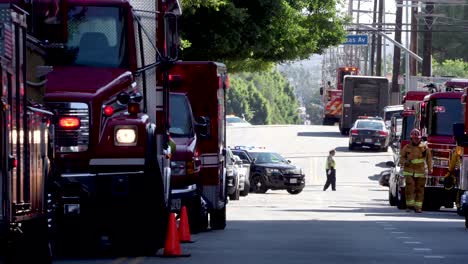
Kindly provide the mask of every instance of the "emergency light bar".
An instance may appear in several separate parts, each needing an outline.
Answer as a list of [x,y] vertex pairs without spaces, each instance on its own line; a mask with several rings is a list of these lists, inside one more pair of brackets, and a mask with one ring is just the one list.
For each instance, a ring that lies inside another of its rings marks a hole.
[[358,119],[362,119],[375,120],[384,120],[380,117],[366,116],[358,116]]

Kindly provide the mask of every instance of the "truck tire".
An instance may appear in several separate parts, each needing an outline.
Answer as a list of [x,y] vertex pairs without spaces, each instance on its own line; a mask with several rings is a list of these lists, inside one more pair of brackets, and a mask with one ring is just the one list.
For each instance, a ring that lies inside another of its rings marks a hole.
[[397,198],[393,196],[390,190],[390,187],[389,190],[389,195],[388,199],[390,207],[391,206],[396,206],[397,204]]
[[210,213],[210,226],[212,230],[224,230],[226,226],[226,207],[225,205],[222,209],[218,209],[214,210]]
[[190,229],[191,233],[195,234],[206,231],[208,227],[208,214],[206,208],[203,207],[200,195],[196,195],[191,201],[188,208],[188,217]]
[[[6,263],[10,264],[42,263],[47,264],[52,263],[52,249],[51,244],[48,238],[46,225],[38,226],[36,222],[35,224],[24,230],[27,234],[15,241],[10,246],[8,254],[9,256]],[[47,223],[40,220],[40,222]]]
[[465,215],[461,207],[457,207],[457,214],[460,216],[465,216]]
[[240,196],[240,191],[237,187],[234,191],[234,193],[229,196],[229,199],[232,200],[239,200]]

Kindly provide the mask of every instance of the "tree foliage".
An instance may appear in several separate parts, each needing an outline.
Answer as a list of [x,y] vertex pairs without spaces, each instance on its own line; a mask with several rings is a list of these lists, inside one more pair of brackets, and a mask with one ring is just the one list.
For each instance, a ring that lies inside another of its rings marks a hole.
[[[435,21],[435,25],[432,27],[435,32],[433,32],[432,49],[433,47],[433,56],[439,61],[461,59],[468,62],[468,47],[466,44],[466,40],[468,37],[468,33],[465,29],[468,18],[468,5],[436,5],[434,11],[434,13],[438,15],[439,18]],[[448,27],[451,24],[456,26]],[[468,0],[463,1],[468,4]],[[423,22],[420,27],[423,28]],[[422,38],[422,33],[420,33]]]
[[446,60],[440,63],[434,60],[433,61],[432,66],[433,64],[433,75],[438,76],[453,76],[463,78],[467,78],[468,76],[468,63],[460,59],[456,59],[458,60]]
[[227,98],[227,113],[239,116],[244,115],[247,120],[253,124],[295,124],[299,122],[297,110],[298,105],[293,88],[285,78],[277,71],[270,71],[268,72],[231,74],[230,87]]
[[222,61],[227,64],[231,72],[264,70],[279,62],[308,58],[315,53],[322,53],[325,48],[343,42],[345,36],[344,25],[347,21],[336,9],[338,0],[195,0],[183,1],[184,14],[180,19],[181,36],[185,41],[190,42],[190,46],[182,50],[182,59],[187,60],[211,60]]

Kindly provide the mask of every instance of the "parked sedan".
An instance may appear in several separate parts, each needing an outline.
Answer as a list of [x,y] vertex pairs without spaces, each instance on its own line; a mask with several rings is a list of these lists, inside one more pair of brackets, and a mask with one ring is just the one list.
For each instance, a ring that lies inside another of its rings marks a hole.
[[238,127],[248,127],[252,125],[244,119],[237,116],[231,115],[227,115],[226,118],[226,122],[227,126]]
[[363,117],[358,119],[350,130],[349,137],[349,150],[352,150],[359,146],[360,147],[368,147],[378,149],[386,152],[388,149],[390,139],[388,130],[387,130],[384,122],[379,118],[365,118]]

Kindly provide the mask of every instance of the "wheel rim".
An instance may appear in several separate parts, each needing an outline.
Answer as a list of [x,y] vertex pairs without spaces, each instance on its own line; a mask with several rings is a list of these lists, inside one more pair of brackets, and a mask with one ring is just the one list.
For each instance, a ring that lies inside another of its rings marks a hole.
[[258,176],[254,178],[253,182],[254,184],[252,185],[256,187],[254,188],[256,192],[258,192],[262,190],[263,190],[263,184],[260,178],[260,176],[259,178]]

